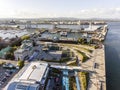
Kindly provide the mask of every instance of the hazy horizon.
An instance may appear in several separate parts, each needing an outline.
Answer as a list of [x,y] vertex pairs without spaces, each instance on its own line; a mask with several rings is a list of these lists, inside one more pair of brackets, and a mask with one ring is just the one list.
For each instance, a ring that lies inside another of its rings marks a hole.
[[47,0],[0,0],[0,18],[52,18],[61,17],[83,18],[115,18],[113,19],[120,18],[120,1],[118,0],[99,0],[89,0],[91,1],[85,0],[52,0],[53,1]]

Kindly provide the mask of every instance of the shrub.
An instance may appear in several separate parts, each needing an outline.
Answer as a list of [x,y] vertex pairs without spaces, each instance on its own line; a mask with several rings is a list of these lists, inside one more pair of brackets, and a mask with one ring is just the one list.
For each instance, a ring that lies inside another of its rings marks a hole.
[[70,57],[71,53],[71,52],[67,50],[63,50],[62,53],[62,57]]
[[83,38],[79,38],[78,41],[78,43],[84,44],[88,41],[87,40]]
[[59,47],[57,46],[51,46],[50,45],[49,50],[59,50]]
[[71,59],[68,57],[64,58],[63,57],[60,61],[60,63],[63,63],[69,61]]
[[0,62],[0,66],[6,63],[7,62],[1,61]]
[[52,68],[52,72],[54,73],[58,73],[58,74],[62,72],[58,69],[54,68]]
[[69,76],[69,81],[70,85],[69,90],[77,90],[75,78],[74,76],[70,77]]
[[14,46],[14,47],[11,48],[10,51],[5,54],[5,59],[15,60],[14,59],[14,51],[18,48]]
[[9,45],[13,47],[14,46],[20,46],[22,41],[20,38],[16,40]]
[[24,65],[24,61],[23,60],[19,60],[17,64],[19,67],[20,68],[22,68]]
[[79,50],[75,50],[83,56],[82,62],[84,62],[88,59],[90,58],[87,56],[85,56],[87,55]]
[[97,49],[100,47],[97,45],[95,45],[94,48]]
[[5,55],[5,59],[15,60],[14,59],[14,54],[11,52],[7,52]]
[[68,64],[68,66],[75,66],[79,65],[75,62]]
[[89,79],[89,73],[85,72],[81,72],[80,71],[79,76],[81,83],[81,89],[83,90],[87,90],[88,83]]
[[25,40],[30,38],[30,36],[29,35],[25,35],[20,38],[23,40]]

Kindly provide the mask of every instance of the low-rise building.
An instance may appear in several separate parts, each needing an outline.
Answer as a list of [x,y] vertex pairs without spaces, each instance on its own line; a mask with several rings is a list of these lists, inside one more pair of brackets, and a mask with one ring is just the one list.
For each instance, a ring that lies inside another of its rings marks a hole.
[[23,60],[27,57],[29,57],[29,51],[24,49],[19,49],[14,52],[15,60]]
[[24,40],[22,43],[22,44],[19,49],[17,49],[14,53],[15,60],[25,60],[25,58],[27,58],[33,53],[34,49],[32,41],[28,40]]
[[25,44],[29,46],[33,46],[33,41],[31,40],[26,40],[22,41],[22,44]]
[[48,74],[49,70],[49,66],[48,63],[35,62],[31,62],[28,66],[26,66],[21,70],[23,71],[21,71],[16,75],[18,76],[15,76],[9,83],[7,87],[6,85],[6,89],[9,90],[44,90]]

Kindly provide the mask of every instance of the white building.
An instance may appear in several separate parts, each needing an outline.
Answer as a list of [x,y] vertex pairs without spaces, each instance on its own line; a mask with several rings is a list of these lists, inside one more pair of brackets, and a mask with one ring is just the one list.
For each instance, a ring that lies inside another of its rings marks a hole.
[[27,66],[24,67],[17,75],[18,76],[15,76],[9,83],[7,87],[6,85],[7,90],[44,90],[44,88],[47,77],[49,70],[49,65],[46,63],[37,62],[33,62],[31,63]]
[[91,21],[88,28],[84,28],[84,31],[91,32],[96,30],[102,26],[98,25],[92,25]]
[[22,44],[25,44],[29,46],[33,46],[33,41],[31,40],[26,40],[22,41]]
[[19,49],[17,49],[14,53],[15,60],[25,60],[25,58],[28,58],[33,52],[34,51],[33,42],[29,40],[24,40],[22,43],[22,44]]

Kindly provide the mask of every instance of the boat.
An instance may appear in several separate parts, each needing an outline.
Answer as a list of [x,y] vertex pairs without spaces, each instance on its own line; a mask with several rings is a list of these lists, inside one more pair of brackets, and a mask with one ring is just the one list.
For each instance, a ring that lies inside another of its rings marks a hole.
[[67,36],[67,32],[60,32],[60,35],[63,36]]

